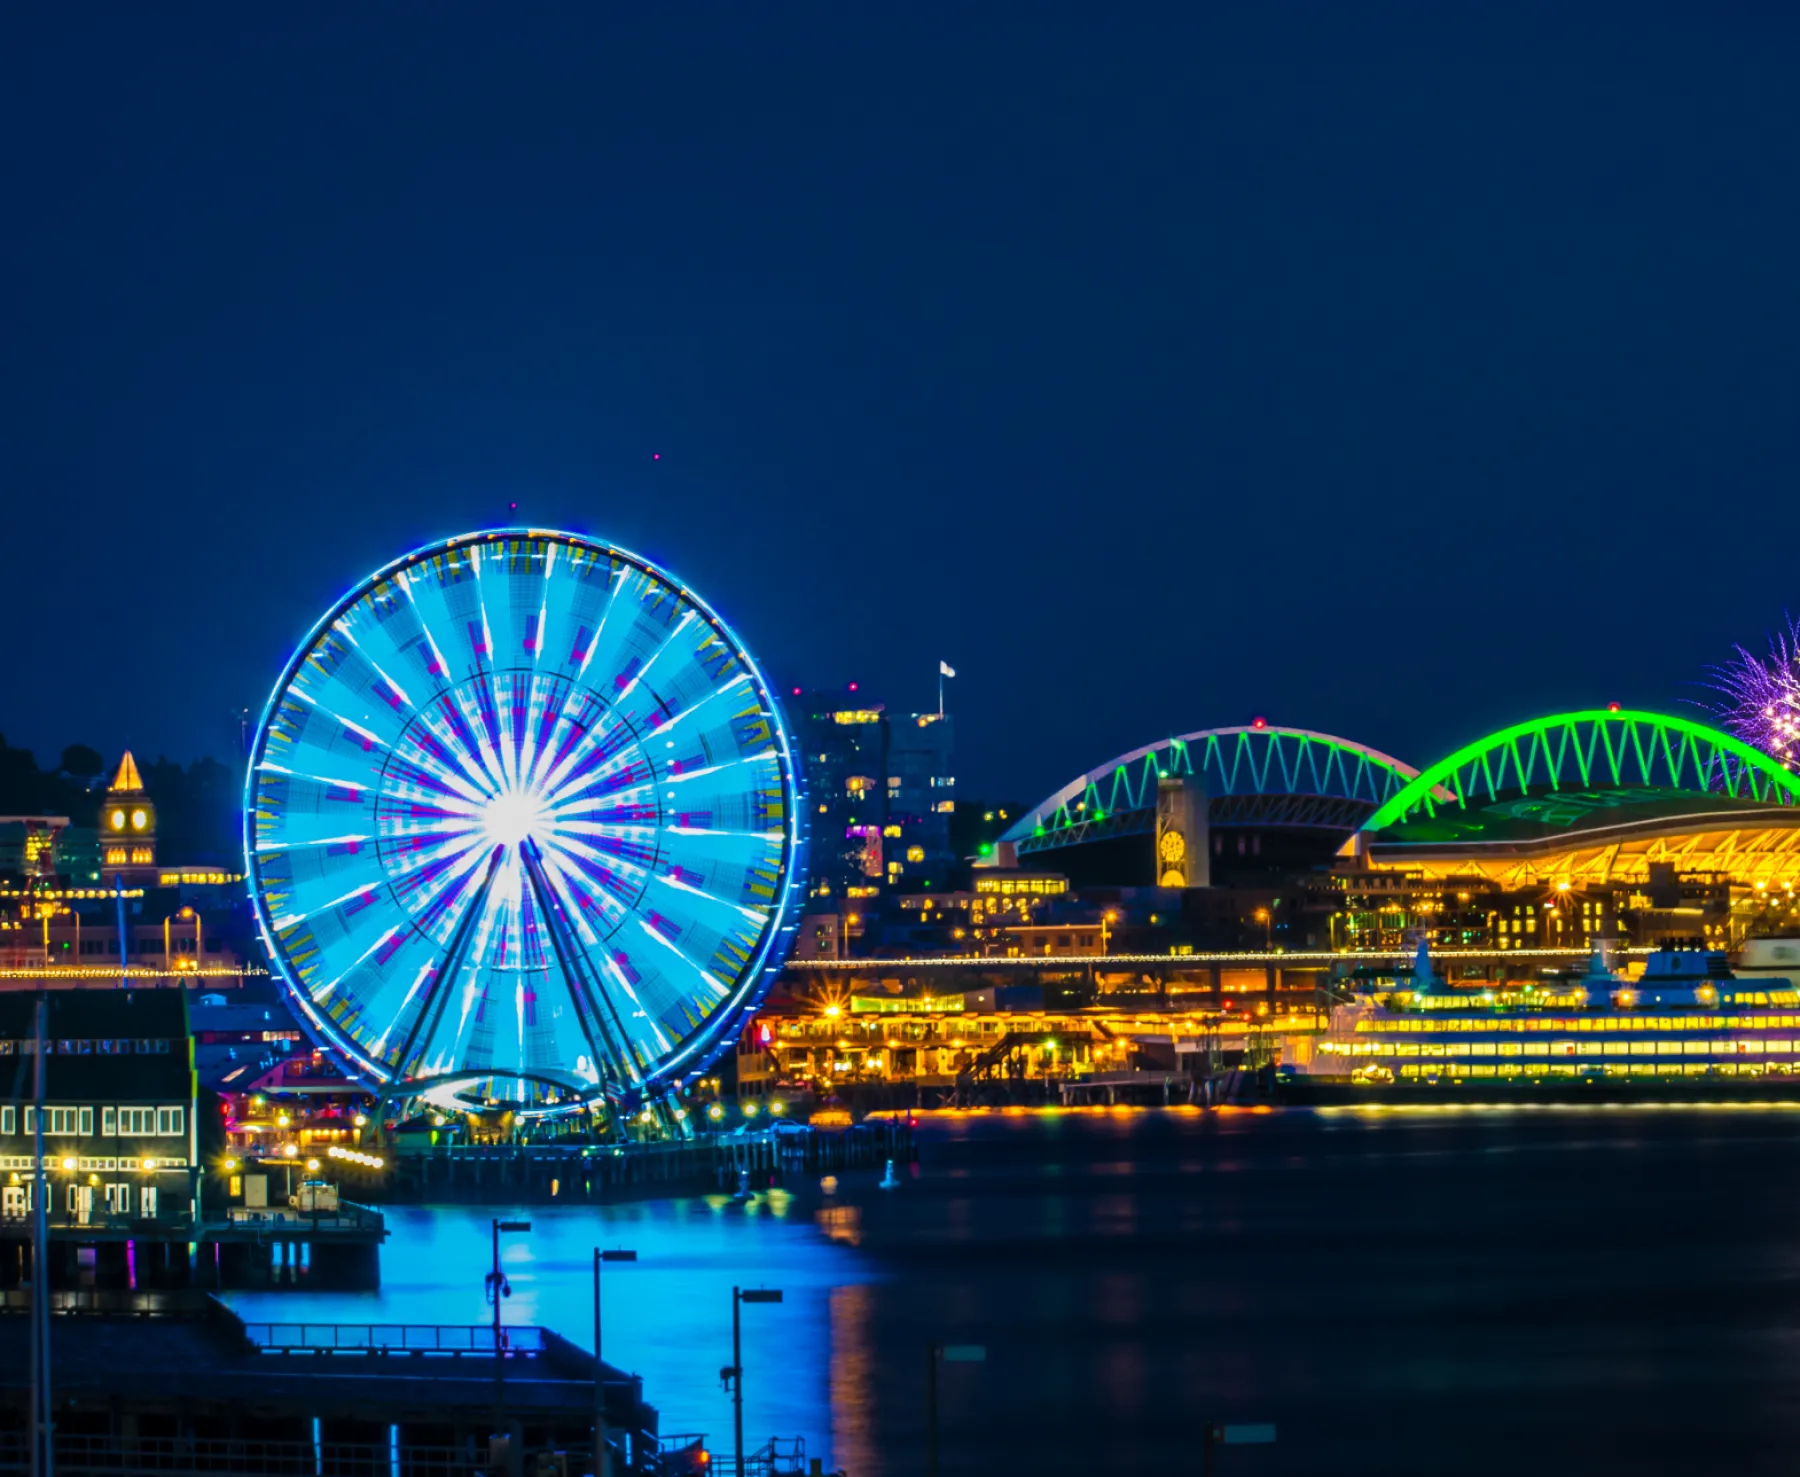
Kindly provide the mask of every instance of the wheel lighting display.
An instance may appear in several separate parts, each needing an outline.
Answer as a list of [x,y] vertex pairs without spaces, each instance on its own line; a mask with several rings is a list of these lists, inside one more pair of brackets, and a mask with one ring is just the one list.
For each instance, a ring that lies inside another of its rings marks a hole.
[[739,639],[695,594],[645,560],[605,543],[553,531],[497,530],[460,537],[411,553],[365,580],[328,612],[289,661],[257,726],[247,775],[245,846],[252,901],[273,963],[312,1029],[380,1087],[454,1103],[506,1103],[532,1114],[611,1104],[629,1110],[705,1068],[768,985],[791,938],[800,814],[791,746],[769,687]]

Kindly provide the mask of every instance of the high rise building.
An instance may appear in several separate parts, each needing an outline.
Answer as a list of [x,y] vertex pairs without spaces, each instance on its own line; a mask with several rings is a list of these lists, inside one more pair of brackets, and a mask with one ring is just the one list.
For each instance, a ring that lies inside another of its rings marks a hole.
[[853,684],[842,693],[794,689],[787,703],[791,727],[803,763],[811,839],[807,868],[807,898],[811,901],[873,895],[884,874],[885,781],[887,762],[887,725],[882,706],[865,702]]
[[894,715],[890,720],[886,782],[887,813],[883,830],[892,843],[884,865],[889,883],[916,882],[944,887],[957,860],[950,846],[950,823],[955,807],[953,761],[953,721],[947,714],[931,713]]
[[871,898],[887,888],[943,886],[956,859],[950,848],[950,820],[954,810],[952,720],[941,713],[889,714],[882,704],[869,701],[853,683],[842,692],[793,689],[788,700],[790,723],[804,766],[812,837],[806,892],[816,911],[820,900]]

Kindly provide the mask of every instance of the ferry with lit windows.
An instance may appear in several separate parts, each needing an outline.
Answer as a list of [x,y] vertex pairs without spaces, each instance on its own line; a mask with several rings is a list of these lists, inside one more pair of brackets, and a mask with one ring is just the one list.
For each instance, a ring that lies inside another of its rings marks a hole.
[[1412,976],[1363,981],[1349,1003],[1332,1008],[1328,1028],[1315,1036],[1290,1038],[1283,1056],[1286,1097],[1293,1102],[1461,1096],[1594,1097],[1688,1095],[1747,1097],[1800,1096],[1800,940],[1760,940],[1747,943],[1736,971],[1721,952],[1666,949],[1650,955],[1638,979],[1615,973],[1596,955],[1584,974],[1556,973],[1477,989],[1448,987],[1432,970],[1423,944]]

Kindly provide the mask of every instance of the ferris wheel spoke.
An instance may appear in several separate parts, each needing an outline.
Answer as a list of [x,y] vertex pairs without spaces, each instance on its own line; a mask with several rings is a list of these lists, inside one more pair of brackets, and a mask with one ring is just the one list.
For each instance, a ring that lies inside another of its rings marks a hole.
[[473,777],[452,767],[452,755],[428,729],[412,734],[406,754],[396,753],[388,765],[384,777],[384,788],[412,785],[421,791],[455,796],[472,806],[485,803],[487,796]]
[[[628,868],[638,876],[622,875],[596,852],[583,853],[566,845],[559,838],[541,846],[544,868],[562,882],[557,894],[573,899],[576,924],[592,935],[591,943],[599,943],[599,931],[589,919],[587,903],[591,901],[610,910],[604,921],[610,929],[628,912],[631,903],[642,891],[647,875],[641,868]],[[579,889],[594,888],[594,897]]]
[[696,612],[689,607],[675,626],[665,632],[651,653],[636,669],[620,688],[614,703],[621,706],[627,702],[665,653],[671,649],[675,641],[696,619]]
[[[567,790],[572,775],[589,776],[603,774],[618,761],[633,752],[634,740],[632,729],[614,715],[604,714],[573,742],[562,747],[547,773],[537,783],[537,787],[547,792],[561,794]],[[611,727],[605,726],[605,719],[611,717]]]
[[[534,839],[520,849],[550,944],[585,1038],[588,1043],[603,1085],[605,1078],[600,1042],[604,1039],[615,1076],[624,1075],[641,1084],[642,1078],[637,1063],[624,1043],[630,1039],[607,992],[594,980],[587,967],[587,953],[569,933],[564,905],[545,871],[539,846]],[[617,1035],[609,1029],[606,1017],[609,1013]]]

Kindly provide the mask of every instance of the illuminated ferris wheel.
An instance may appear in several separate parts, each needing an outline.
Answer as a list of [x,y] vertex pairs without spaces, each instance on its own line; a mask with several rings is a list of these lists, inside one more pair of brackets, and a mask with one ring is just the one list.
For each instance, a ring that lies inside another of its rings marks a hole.
[[254,905],[273,963],[313,1028],[392,1098],[513,1105],[528,1113],[636,1107],[700,1072],[767,986],[791,937],[799,821],[792,753],[775,700],[744,645],[692,592],[644,560],[609,545],[561,533],[506,529],[461,537],[410,554],[364,581],[325,616],[289,662],[258,724],[246,785],[246,853]]

